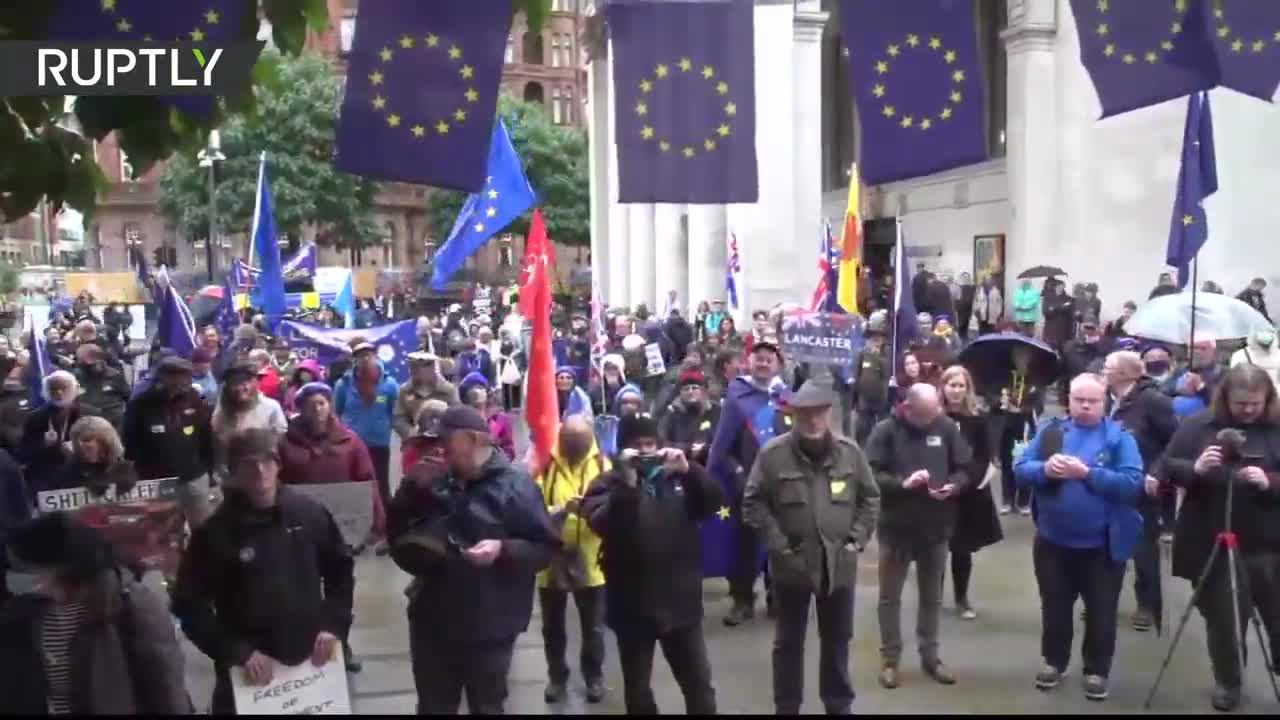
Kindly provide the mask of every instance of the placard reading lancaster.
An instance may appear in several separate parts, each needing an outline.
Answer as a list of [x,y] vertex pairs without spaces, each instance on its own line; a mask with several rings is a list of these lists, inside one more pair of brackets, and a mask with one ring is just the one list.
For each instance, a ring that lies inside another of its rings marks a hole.
[[863,347],[863,322],[860,316],[854,315],[819,312],[789,313],[783,317],[782,340],[784,352],[797,362],[806,362],[852,368],[855,356]]
[[159,569],[169,577],[175,577],[180,556],[183,531],[183,518],[176,502],[177,478],[142,480],[128,493],[117,497],[113,485],[102,496],[96,496],[83,486],[37,493],[37,511],[43,513],[61,511],[74,513],[78,520],[97,529],[108,539],[127,562],[139,564],[148,569]]
[[231,677],[236,710],[238,715],[333,714],[352,714],[341,646],[335,650],[335,657],[323,666],[317,668],[308,661],[293,667],[275,665],[272,681],[263,686],[250,685],[245,679],[243,668],[234,668]]
[[332,514],[345,542],[354,547],[364,545],[368,538],[373,522],[373,488],[371,482],[353,483],[340,483],[291,485],[291,489],[306,495],[322,505]]

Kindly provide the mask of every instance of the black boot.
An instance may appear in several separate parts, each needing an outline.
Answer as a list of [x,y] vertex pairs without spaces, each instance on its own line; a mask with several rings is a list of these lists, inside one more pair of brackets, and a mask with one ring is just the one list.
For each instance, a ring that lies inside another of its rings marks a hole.
[[362,662],[355,658],[354,654],[349,644],[344,643],[344,653],[345,669],[350,674],[357,674],[361,672],[363,668]]

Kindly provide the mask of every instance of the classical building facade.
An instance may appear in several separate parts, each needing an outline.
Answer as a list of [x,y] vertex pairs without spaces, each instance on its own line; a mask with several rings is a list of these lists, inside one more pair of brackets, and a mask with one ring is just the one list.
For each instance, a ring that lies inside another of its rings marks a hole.
[[[173,266],[205,272],[205,245],[182,236],[156,212],[163,164],[135,178],[129,162],[110,136],[96,146],[97,157],[111,186],[100,198],[86,253],[89,266],[114,271],[129,268],[129,246],[138,246],[148,258],[166,258]],[[570,127],[583,125],[586,79],[580,42],[582,15],[578,0],[553,0],[553,11],[538,34],[529,32],[522,16],[516,16],[505,52],[507,63],[502,80],[503,89],[514,96],[544,103],[553,121]],[[322,247],[320,264],[382,269],[413,269],[419,267],[443,239],[432,238],[425,214],[428,187],[386,182],[375,201],[375,218],[382,231],[382,241],[352,257],[351,252]],[[330,57],[336,74],[344,74],[358,15],[359,0],[327,0],[330,22],[325,31],[308,33],[307,49]],[[486,246],[469,264],[484,275],[512,274],[521,254],[521,240],[508,238]],[[244,237],[225,237],[215,244],[215,266],[226,268],[231,258],[245,255]],[[565,256],[576,257],[576,250],[564,250]],[[264,25],[262,37],[269,37],[269,28]]]
[[[1187,101],[1180,99],[1101,121],[1098,98],[1082,64],[1072,9],[1066,0],[983,0],[977,3],[979,36],[988,90],[988,160],[977,165],[864,190],[867,231],[863,257],[869,267],[886,272],[895,214],[900,217],[912,262],[953,274],[999,269],[1008,290],[1020,271],[1037,264],[1057,265],[1069,272],[1069,281],[1098,282],[1106,316],[1116,313],[1126,299],[1145,300],[1164,264]],[[589,66],[592,169],[593,269],[603,281],[609,304],[653,304],[672,288],[686,301],[724,297],[725,235],[731,230],[738,238],[745,282],[745,311],[784,302],[807,303],[816,284],[820,229],[824,220],[840,228],[847,192],[847,167],[856,159],[859,136],[833,3],[829,0],[755,0],[756,98],[757,128],[760,200],[748,206],[617,205],[612,92],[607,53]],[[1211,238],[1200,254],[1199,279],[1215,280],[1233,295],[1256,275],[1280,286],[1280,255],[1270,237],[1280,225],[1280,204],[1271,199],[1280,176],[1280,109],[1228,90],[1212,91],[1220,191],[1206,202]]]

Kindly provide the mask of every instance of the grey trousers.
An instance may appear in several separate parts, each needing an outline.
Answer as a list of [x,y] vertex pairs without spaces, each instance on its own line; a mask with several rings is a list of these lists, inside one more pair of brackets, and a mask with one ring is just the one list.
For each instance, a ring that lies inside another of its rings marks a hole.
[[916,630],[918,649],[924,666],[929,666],[938,662],[938,640],[945,567],[948,555],[948,544],[944,542],[933,543],[920,538],[889,537],[882,533],[879,537],[879,593],[878,614],[881,643],[881,660],[885,666],[897,666],[901,659],[903,644],[901,626],[901,598],[910,565],[915,562],[919,597]]

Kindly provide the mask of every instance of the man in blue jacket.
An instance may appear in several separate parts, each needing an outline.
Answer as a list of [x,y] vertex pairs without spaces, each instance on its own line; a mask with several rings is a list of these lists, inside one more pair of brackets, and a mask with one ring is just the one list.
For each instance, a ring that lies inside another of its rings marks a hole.
[[[769,439],[790,429],[790,418],[781,412],[776,396],[785,391],[785,385],[778,377],[783,357],[777,346],[764,340],[753,345],[749,361],[749,375],[731,380],[727,389],[719,424],[709,450],[707,466],[712,477],[719,481],[732,505],[732,517],[740,518],[745,483],[759,450]],[[736,626],[754,616],[754,584],[763,563],[761,544],[756,532],[746,525],[739,523],[734,542],[732,565],[728,572],[733,607],[724,620],[727,626]],[[773,607],[767,595],[766,600],[770,611]]]
[[1105,416],[1106,384],[1099,376],[1086,372],[1076,377],[1070,386],[1068,419],[1048,421],[1037,433],[1014,468],[1018,486],[1031,488],[1037,532],[1033,548],[1033,561],[1042,603],[1042,652],[1045,664],[1034,680],[1042,691],[1057,687],[1066,671],[1071,653],[1074,609],[1077,596],[1082,597],[1087,611],[1082,652],[1085,696],[1097,702],[1107,699],[1107,683],[1116,642],[1118,602],[1126,565],[1142,529],[1142,518],[1137,508],[1142,486],[1143,461],[1136,440],[1117,422]]

